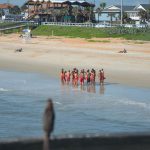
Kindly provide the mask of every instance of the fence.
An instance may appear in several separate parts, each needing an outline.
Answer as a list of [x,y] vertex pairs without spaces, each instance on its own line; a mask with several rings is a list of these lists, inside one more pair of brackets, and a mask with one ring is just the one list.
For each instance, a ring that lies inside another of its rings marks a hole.
[[74,23],[60,22],[42,22],[42,25],[50,25],[63,26],[71,26],[84,27],[93,27],[91,28],[95,27],[96,24],[94,23]]
[[[84,27],[88,27],[95,28],[93,27],[102,28],[109,28],[114,27],[118,27],[122,26],[119,24],[115,24],[101,23],[75,23],[61,22],[43,22],[40,24],[45,25],[49,25],[64,26],[71,26]],[[129,28],[145,28],[150,27],[150,25],[148,24],[136,24],[138,25],[134,24],[123,24],[122,27]]]

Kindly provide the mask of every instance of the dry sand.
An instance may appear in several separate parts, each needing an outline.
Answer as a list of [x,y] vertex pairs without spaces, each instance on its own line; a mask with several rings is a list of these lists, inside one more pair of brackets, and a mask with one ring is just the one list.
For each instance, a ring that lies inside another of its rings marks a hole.
[[[127,85],[142,87],[146,88],[150,88],[150,42],[130,41],[125,40],[121,39],[113,39],[109,38],[105,39],[95,39],[89,40],[77,38],[51,37],[37,37],[33,38],[29,41],[25,41],[16,34],[12,34],[10,35],[0,36],[0,69],[3,70],[19,71],[34,72],[42,73],[46,74],[50,76],[59,76],[59,72],[62,67],[66,69],[70,69],[74,67],[89,69],[94,68],[98,70],[104,68],[106,76],[106,82],[115,83],[119,83]],[[117,52],[125,48],[129,52],[126,54],[121,54]],[[19,53],[14,50],[19,48],[23,48],[23,52]]]

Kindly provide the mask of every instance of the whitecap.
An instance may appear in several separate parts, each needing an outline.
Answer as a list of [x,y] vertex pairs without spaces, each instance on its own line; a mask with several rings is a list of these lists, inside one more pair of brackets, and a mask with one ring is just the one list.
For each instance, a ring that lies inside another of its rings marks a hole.
[[4,88],[0,88],[0,92],[8,92],[9,90]]
[[61,105],[63,103],[57,102],[53,102],[56,104]]
[[125,105],[130,105],[139,107],[144,108],[150,109],[150,105],[143,102],[139,102],[131,100],[126,100],[128,99],[124,100],[119,100],[119,102]]

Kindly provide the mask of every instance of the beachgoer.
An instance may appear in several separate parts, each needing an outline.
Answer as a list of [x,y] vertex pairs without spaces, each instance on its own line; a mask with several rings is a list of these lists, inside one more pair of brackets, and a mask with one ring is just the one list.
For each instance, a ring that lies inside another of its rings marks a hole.
[[74,69],[71,74],[72,76],[72,83],[74,86],[74,78],[75,80],[74,73]]
[[78,85],[78,73],[76,69],[76,72],[74,74],[74,85]]
[[65,77],[64,73],[64,69],[62,69],[60,75],[61,82],[64,83],[64,79]]
[[84,74],[83,70],[81,70],[80,75],[80,85],[83,85],[84,83]]
[[102,68],[100,76],[101,80],[101,84],[104,85],[105,76],[104,75],[104,70]]
[[53,105],[53,103],[51,99],[48,99],[47,104],[45,109],[43,118],[44,124],[43,128],[45,133],[45,137],[50,137],[52,132],[53,132],[54,128],[55,115]]
[[94,73],[92,69],[90,76],[90,80],[91,84],[94,84]]
[[86,75],[87,84],[90,84],[90,73],[88,69]]
[[68,85],[70,81],[70,75],[71,77],[70,69],[66,74],[66,79]]

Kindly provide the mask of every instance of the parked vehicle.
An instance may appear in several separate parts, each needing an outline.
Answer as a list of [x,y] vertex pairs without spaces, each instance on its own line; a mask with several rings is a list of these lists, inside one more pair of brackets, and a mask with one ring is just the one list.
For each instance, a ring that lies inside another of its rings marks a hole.
[[113,27],[109,24],[99,24],[95,25],[95,28],[102,28]]
[[133,28],[135,26],[132,24],[124,24],[123,26],[127,28]]
[[145,28],[149,26],[146,24],[136,24],[136,28]]

